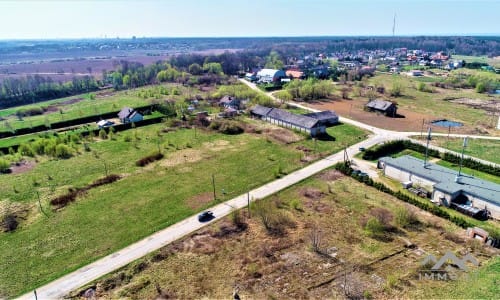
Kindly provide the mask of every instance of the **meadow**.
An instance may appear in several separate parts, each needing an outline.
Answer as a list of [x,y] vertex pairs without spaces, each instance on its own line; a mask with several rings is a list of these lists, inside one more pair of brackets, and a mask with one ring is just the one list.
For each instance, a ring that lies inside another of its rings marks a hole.
[[[97,138],[90,142],[88,152],[82,149],[72,158],[61,160],[40,156],[29,160],[35,167],[22,173],[0,175],[2,182],[0,189],[3,211],[20,212],[24,219],[16,231],[8,233],[0,233],[0,256],[4,258],[0,264],[0,295],[10,297],[20,294],[59,277],[98,258],[113,252],[218,202],[236,196],[305,165],[304,152],[296,148],[316,145],[316,150],[331,153],[339,151],[346,145],[355,144],[367,134],[349,125],[344,124],[330,128],[328,132],[336,140],[313,141],[303,136],[291,144],[284,144],[275,140],[269,135],[273,129],[266,123],[264,133],[229,135],[193,128],[189,129],[165,130],[165,123],[132,129],[115,134],[113,140],[104,140]],[[107,174],[116,174],[122,177],[119,181],[92,189],[61,210],[50,206],[49,201],[73,188],[84,187]],[[166,157],[143,168],[136,166],[135,162],[148,154],[155,153],[159,148]],[[212,175],[215,180],[217,199],[213,199]]]
[[[236,289],[242,298],[373,298],[378,299],[410,297],[423,289],[428,298],[441,294],[440,287],[445,288],[450,282],[428,282],[417,279],[422,259],[429,254],[438,256],[446,250],[461,253],[467,249],[483,263],[487,264],[487,268],[473,269],[481,273],[491,271],[495,263],[496,252],[482,247],[475,240],[464,240],[463,231],[450,222],[431,215],[332,170],[328,170],[252,205],[251,216],[245,210],[241,210],[205,228],[96,281],[74,292],[74,295],[92,288],[98,297],[139,299],[159,297],[184,298],[226,298]],[[475,291],[469,291],[468,295],[493,295],[497,284],[490,278],[484,286],[474,285]],[[277,233],[265,226],[263,215],[267,212],[277,216],[274,226],[281,225],[283,230]],[[374,217],[382,223],[378,234],[374,234],[367,221]],[[449,295],[460,296],[455,292]]]

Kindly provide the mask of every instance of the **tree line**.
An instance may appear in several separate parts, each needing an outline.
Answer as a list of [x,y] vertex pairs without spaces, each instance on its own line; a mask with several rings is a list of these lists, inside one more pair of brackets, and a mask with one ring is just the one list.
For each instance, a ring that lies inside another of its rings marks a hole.
[[0,82],[0,109],[58,98],[65,97],[97,90],[100,84],[93,76],[73,77],[72,81],[64,82],[55,81],[51,78],[38,75],[24,77],[18,78],[7,78]]

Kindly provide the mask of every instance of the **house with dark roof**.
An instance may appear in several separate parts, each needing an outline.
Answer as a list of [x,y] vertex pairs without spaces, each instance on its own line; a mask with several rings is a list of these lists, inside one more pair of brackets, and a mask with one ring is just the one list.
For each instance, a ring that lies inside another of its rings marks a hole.
[[136,111],[135,109],[127,107],[124,107],[118,114],[119,118],[122,123],[131,123],[141,121],[143,120],[143,115]]
[[379,167],[383,169],[384,175],[404,183],[411,182],[413,186],[420,186],[432,192],[431,200],[435,203],[452,207],[462,212],[473,216],[479,213],[483,210],[487,210],[493,218],[500,219],[500,185],[495,183],[477,178],[463,173],[459,177],[455,170],[450,169],[431,163],[426,163],[422,160],[411,156],[406,155],[396,158],[384,157],[379,160]]
[[310,134],[313,137],[326,133],[326,126],[320,123],[320,121],[314,118],[308,116],[290,113],[288,111],[276,108],[270,108],[258,105],[257,104],[250,112],[252,116],[257,117],[270,123],[275,124],[279,126],[296,130]]
[[386,115],[386,116],[395,117],[397,112],[397,107],[395,103],[388,101],[377,99],[375,99],[370,101],[365,105],[365,109],[369,111],[373,111],[380,112]]
[[242,108],[242,101],[231,96],[227,95],[225,96],[219,100],[219,106],[226,108],[231,108],[237,110],[243,109]]
[[321,125],[330,126],[331,126],[335,125],[339,123],[339,117],[335,112],[330,110],[325,110],[327,111],[316,112],[304,114],[304,116],[306,116],[311,117],[318,120],[319,121]]

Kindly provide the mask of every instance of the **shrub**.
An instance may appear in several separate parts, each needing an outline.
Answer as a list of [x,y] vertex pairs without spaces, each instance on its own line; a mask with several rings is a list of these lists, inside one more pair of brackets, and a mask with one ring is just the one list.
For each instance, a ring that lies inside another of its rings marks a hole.
[[377,218],[372,216],[367,220],[365,226],[364,224],[364,229],[367,235],[371,237],[377,237],[381,236],[384,232],[384,227],[381,223]]
[[99,132],[99,137],[102,139],[107,139],[107,134],[105,130],[103,129],[102,128]]
[[55,157],[65,159],[70,158],[73,154],[73,150],[68,146],[64,144],[60,144],[55,147]]
[[244,128],[239,122],[231,120],[216,120],[211,122],[209,126],[210,129],[219,131],[220,132],[226,134],[240,134],[244,132]]
[[18,222],[15,215],[11,214],[6,214],[3,218],[1,224],[2,222],[2,225],[4,232],[10,232],[15,230],[18,226]]
[[8,173],[10,170],[10,163],[5,159],[0,157],[0,173]]
[[412,225],[418,224],[418,219],[414,211],[410,209],[407,207],[397,208],[395,220],[397,225],[403,228],[407,228],[411,226]]
[[35,153],[33,149],[30,144],[24,143],[23,143],[19,146],[18,150],[18,154],[19,153],[24,156],[28,156],[33,157]]

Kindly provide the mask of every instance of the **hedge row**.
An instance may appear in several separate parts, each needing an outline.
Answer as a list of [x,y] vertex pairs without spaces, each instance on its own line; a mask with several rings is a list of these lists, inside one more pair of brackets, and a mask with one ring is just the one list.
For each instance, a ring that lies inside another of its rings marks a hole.
[[[111,118],[115,118],[120,111],[116,111],[114,112],[104,113],[80,118],[57,122],[51,123],[48,128],[46,125],[41,125],[30,127],[22,128],[18,129],[13,132],[9,131],[0,131],[0,138],[12,137],[13,136],[28,134],[44,131],[51,129],[58,129],[73,126],[79,125],[92,122],[97,122],[103,119]],[[142,112],[155,110],[155,105],[148,105],[135,108],[135,110]]]
[[445,210],[440,207],[433,204],[427,202],[423,202],[400,191],[394,191],[382,183],[373,181],[370,177],[366,176],[361,176],[352,173],[353,169],[349,166],[344,163],[338,163],[333,167],[344,174],[352,177],[359,181],[364,183],[369,186],[373,187],[383,192],[391,195],[403,201],[418,207],[435,215],[446,219],[463,228],[474,227],[474,224],[458,216],[451,215]]
[[[163,122],[164,117],[162,116],[158,117],[157,117],[144,120],[139,122],[133,123],[117,124],[112,127],[115,132],[122,131],[130,129],[134,127],[140,127]],[[19,145],[11,145],[13,146],[5,147],[0,147],[0,152],[7,154],[11,152],[17,152]],[[93,134],[94,136],[98,136],[101,129],[91,129],[93,130],[83,131],[82,130],[81,135],[84,137]]]
[[[398,153],[406,149],[410,149],[423,154],[425,153],[426,147],[420,144],[414,143],[409,140],[398,140],[385,143],[366,150],[363,154],[362,158],[366,160],[375,160],[381,157]],[[469,158],[463,158],[463,166],[486,173],[491,174],[496,176],[500,176],[500,168],[493,165],[484,164],[476,160]],[[460,156],[448,152],[442,153],[434,149],[428,149],[428,155],[434,157],[439,158],[445,161],[458,165],[460,162]]]
[[[470,158],[464,158],[462,162],[463,166],[469,168],[497,176],[500,176],[500,168],[493,165],[490,165],[484,164],[480,162]],[[445,154],[444,152],[442,159],[451,163],[456,164],[460,164],[460,156],[450,153],[446,152]]]
[[[366,160],[374,160],[384,156],[389,156],[400,152],[406,149],[410,149],[420,153],[425,153],[426,147],[420,144],[413,143],[409,140],[395,140],[381,144],[366,150],[363,154],[362,158]],[[433,149],[428,149],[428,155],[433,157],[440,158],[440,152]]]

